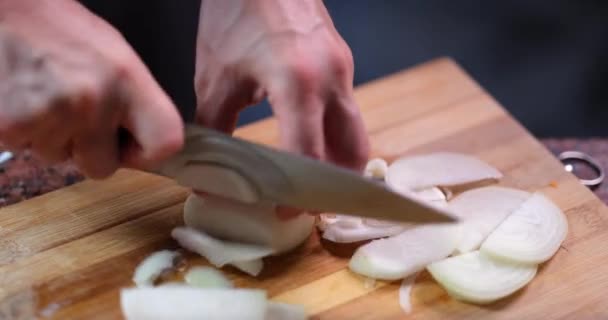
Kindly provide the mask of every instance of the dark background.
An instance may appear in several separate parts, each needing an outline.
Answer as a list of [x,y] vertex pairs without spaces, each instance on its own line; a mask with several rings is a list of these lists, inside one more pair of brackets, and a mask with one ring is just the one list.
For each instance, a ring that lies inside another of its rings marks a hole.
[[[355,58],[355,85],[359,84],[440,56],[450,56],[459,63],[512,113],[526,127],[539,137],[588,136],[608,136],[608,91],[608,1],[489,1],[325,0],[326,4],[339,31],[351,47]],[[195,103],[193,88],[194,56],[199,0],[168,1],[164,0],[128,1],[82,0],[84,4],[119,28],[148,65],[159,82],[180,107],[185,118],[190,120]],[[266,103],[247,110],[241,116],[240,123],[246,123],[269,115],[270,111]]]

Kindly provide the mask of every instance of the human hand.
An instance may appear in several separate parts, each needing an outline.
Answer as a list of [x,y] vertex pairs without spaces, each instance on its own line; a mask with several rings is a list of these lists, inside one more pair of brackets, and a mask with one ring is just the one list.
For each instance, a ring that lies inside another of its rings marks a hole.
[[204,125],[227,132],[233,132],[240,111],[250,105],[257,103],[267,96],[280,125],[280,140],[282,147],[290,151],[335,163],[339,165],[360,171],[367,160],[369,147],[367,137],[358,107],[353,97],[353,60],[350,50],[335,28],[321,0],[202,0],[198,35],[195,85],[198,101],[197,120]]
[[[70,0],[42,1],[32,0],[0,0],[0,141],[10,149],[30,148],[48,162],[57,162],[71,158],[88,177],[103,178],[113,173],[119,166],[142,167],[150,166],[179,150],[183,142],[183,124],[175,107],[153,78],[138,56],[115,29],[74,1]],[[129,132],[132,140],[120,151],[118,133],[121,128]]]

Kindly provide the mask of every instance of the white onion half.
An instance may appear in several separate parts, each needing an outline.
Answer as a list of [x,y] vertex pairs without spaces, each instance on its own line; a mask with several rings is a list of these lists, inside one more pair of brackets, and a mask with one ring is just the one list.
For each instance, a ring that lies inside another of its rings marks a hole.
[[179,253],[175,251],[166,250],[162,250],[153,253],[144,259],[136,268],[132,279],[135,284],[140,287],[153,286],[156,279],[160,276],[163,271],[173,268],[175,260],[179,255]]
[[[267,247],[240,243],[224,241],[216,239],[208,235],[201,231],[186,227],[178,227],[173,229],[171,235],[183,247],[189,250],[197,253],[206,258],[212,264],[217,267],[222,267],[228,263],[238,268],[240,262],[250,262],[259,260],[264,257],[268,256],[274,252],[271,248]],[[241,270],[255,276],[261,271],[261,268],[257,269],[248,269],[240,267]]]
[[128,288],[121,291],[120,301],[123,314],[127,320],[195,320],[204,319],[227,320],[265,320],[267,305],[266,293],[262,290],[246,289],[202,289],[193,287],[173,285],[169,286],[142,288]]
[[550,259],[560,247],[568,232],[568,222],[562,211],[550,200],[542,194],[537,192],[520,206],[521,207],[503,221],[488,237],[481,247],[482,252],[496,258],[515,262],[531,264],[538,264]]
[[390,165],[386,177],[386,181],[389,186],[395,190],[399,191],[408,192],[412,190],[418,190],[441,186],[445,187],[461,185],[480,181],[501,179],[502,175],[497,169],[482,161],[474,157],[463,154],[446,152],[427,154],[400,158]]
[[411,291],[417,277],[420,273],[413,274],[408,277],[403,279],[399,289],[399,303],[402,310],[407,314],[411,313],[412,309],[411,302]]
[[396,236],[384,239],[375,240],[358,248],[350,260],[349,267],[353,272],[372,278],[387,280],[395,280],[407,277],[423,269],[430,263],[443,259],[452,253],[460,240],[460,227],[456,225],[441,224],[443,225],[424,225],[409,229]]
[[210,196],[201,197],[196,195],[190,195],[184,204],[184,219],[186,226],[200,230],[216,238],[242,243],[254,244],[273,248],[276,254],[290,250],[296,247],[307,239],[311,233],[314,223],[314,216],[303,214],[289,220],[282,220],[276,215],[274,206],[270,204],[246,204]]
[[482,304],[491,302],[510,295],[525,286],[535,275],[537,271],[537,265],[527,265],[506,263],[494,260],[477,251],[473,251],[430,264],[427,269],[433,277],[453,297],[459,300]]
[[495,228],[513,212],[520,207],[523,202],[532,195],[527,192],[509,188],[490,186],[467,191],[459,195],[449,202],[448,207],[461,218],[463,230],[463,236],[461,241],[457,248],[458,252],[463,253],[477,250],[481,244]]

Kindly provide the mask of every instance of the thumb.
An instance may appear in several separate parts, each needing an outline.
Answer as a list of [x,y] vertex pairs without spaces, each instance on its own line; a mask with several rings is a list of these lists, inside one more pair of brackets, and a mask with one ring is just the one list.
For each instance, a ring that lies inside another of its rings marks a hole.
[[125,129],[128,136],[121,149],[121,162],[123,166],[143,169],[152,167],[178,151],[182,148],[184,141],[184,127],[183,122],[174,104],[153,78],[149,72],[142,72],[138,78],[126,85],[127,106],[120,126]]

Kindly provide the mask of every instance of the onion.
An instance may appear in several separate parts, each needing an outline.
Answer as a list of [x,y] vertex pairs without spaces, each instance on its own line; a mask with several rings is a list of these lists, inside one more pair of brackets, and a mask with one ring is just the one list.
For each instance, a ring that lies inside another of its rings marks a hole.
[[[342,243],[349,243],[369,240],[383,238],[397,235],[404,231],[413,227],[413,225],[407,224],[368,218],[363,218],[339,214],[333,215],[328,215],[322,214],[320,217],[321,221],[318,225],[323,232],[323,238],[333,242]],[[429,203],[441,206],[446,204],[445,197],[441,191],[437,188],[424,189],[426,190],[408,192],[409,194]]]
[[204,267],[200,266],[198,267],[194,267],[187,272],[184,277],[185,282],[190,285],[197,287],[204,288],[230,288],[234,285],[219,271],[213,268],[209,267]]
[[461,185],[481,181],[501,179],[502,175],[497,169],[478,159],[464,154],[444,152],[423,155],[404,157],[397,160],[390,165],[386,177],[386,181],[389,186],[395,190],[403,192],[426,189],[439,186],[446,187]]
[[417,277],[420,273],[418,272],[408,277],[403,279],[401,285],[399,289],[399,304],[403,311],[407,314],[411,313],[412,308],[411,303],[411,291]]
[[219,240],[212,237],[201,231],[185,227],[178,227],[173,230],[171,234],[174,239],[178,241],[180,245],[189,250],[197,253],[209,260],[210,263],[217,267],[222,267],[228,263],[238,268],[241,266],[241,270],[255,276],[261,270],[250,270],[239,265],[240,262],[249,262],[258,260],[273,253],[273,249],[267,247]]
[[380,180],[384,180],[388,169],[388,166],[386,161],[380,158],[374,158],[367,163],[364,172],[364,176],[369,177]]
[[121,290],[121,305],[124,316],[128,320],[158,320],[162,319],[181,320],[215,319],[220,320],[265,320],[268,305],[266,294],[263,290],[245,289],[203,289],[186,286],[171,286],[144,288],[129,288]]
[[179,252],[167,250],[162,250],[152,254],[147,257],[136,267],[133,278],[133,282],[139,287],[149,286],[153,286],[156,279],[160,276],[163,271],[174,267],[175,259],[179,256]]
[[386,237],[399,234],[408,228],[408,226],[403,224],[393,223],[387,224],[383,226],[372,226],[365,223],[362,219],[358,218],[352,219],[348,218],[344,220],[338,218],[335,222],[327,225],[323,234],[323,238],[333,242],[342,243],[349,243]]
[[276,254],[291,250],[307,239],[312,231],[315,219],[312,215],[303,214],[289,220],[280,220],[276,214],[274,206],[270,204],[246,204],[210,196],[201,197],[191,194],[186,201],[184,208],[184,219],[186,226],[200,230],[216,238],[242,243],[254,244],[272,248]]
[[482,245],[480,250],[487,255],[503,260],[531,264],[538,264],[550,259],[560,247],[568,232],[568,223],[564,214],[556,205],[543,195],[537,192],[521,205],[521,207],[508,217],[489,236]]
[[269,302],[266,315],[265,320],[307,320],[307,315],[305,310],[302,306],[283,303]]
[[435,280],[439,282],[451,296],[459,300],[481,304],[489,303],[512,294],[526,285],[535,275],[537,271],[537,265],[529,265],[505,263],[491,259],[478,251],[468,253],[452,257],[430,264],[427,268]]
[[463,253],[472,251],[478,249],[481,244],[486,238],[503,220],[520,206],[526,199],[530,197],[529,193],[524,191],[501,187],[493,186],[475,189],[464,192],[449,202],[450,209],[458,215],[462,220],[463,232],[463,236],[461,241],[457,248],[458,252]]
[[430,263],[445,258],[453,252],[460,240],[460,229],[458,225],[441,225],[423,225],[405,231],[398,235],[385,239],[375,240],[358,248],[349,263],[349,268],[354,272],[372,278],[387,280],[402,279],[421,270]]

